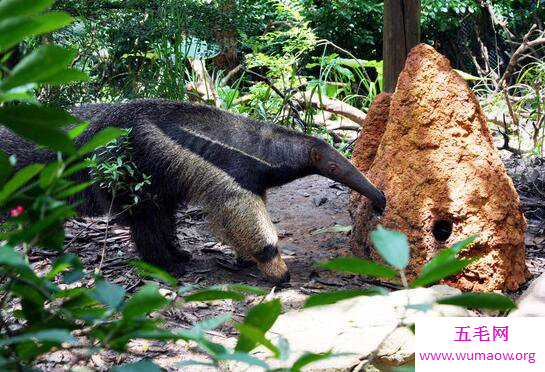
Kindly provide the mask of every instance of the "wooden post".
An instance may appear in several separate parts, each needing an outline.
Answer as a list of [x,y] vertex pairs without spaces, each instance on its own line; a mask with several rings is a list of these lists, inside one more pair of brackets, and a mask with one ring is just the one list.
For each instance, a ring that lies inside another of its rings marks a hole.
[[384,0],[383,50],[384,70],[383,91],[392,93],[395,89],[398,76],[404,66],[406,58],[410,49],[417,45],[420,40],[420,22],[421,0]]

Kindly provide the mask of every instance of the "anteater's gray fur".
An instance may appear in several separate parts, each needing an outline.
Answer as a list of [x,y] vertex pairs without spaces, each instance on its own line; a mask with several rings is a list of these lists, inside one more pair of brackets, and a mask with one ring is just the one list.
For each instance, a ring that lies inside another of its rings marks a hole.
[[[140,171],[151,176],[151,185],[148,190],[154,198],[143,201],[124,215],[125,222],[130,225],[137,249],[144,260],[174,271],[180,271],[181,263],[188,260],[188,256],[176,248],[174,213],[181,202],[196,202],[202,205],[209,219],[212,231],[224,242],[234,247],[239,258],[255,261],[264,274],[274,282],[290,280],[287,268],[278,252],[276,230],[266,210],[265,203],[266,189],[278,186],[307,175],[319,173],[353,186],[342,178],[363,177],[339,154],[323,141],[282,127],[231,114],[211,107],[164,100],[138,100],[125,103],[84,105],[71,110],[74,116],[92,122],[85,133],[77,139],[79,145],[85,142],[101,129],[108,126],[131,128],[130,138],[133,148],[132,158]],[[0,133],[0,147],[9,155],[16,154],[19,168],[33,162],[46,162],[54,159],[54,154],[36,150],[34,146],[3,129]],[[77,198],[84,200],[79,211],[84,215],[92,216],[107,213],[111,196],[94,184]],[[370,190],[364,190],[380,207],[384,207],[384,196],[370,185]],[[346,169],[342,176],[328,173],[335,170],[335,164]],[[89,180],[88,170],[77,175],[79,181]],[[117,200],[115,210],[119,210],[124,201]]]

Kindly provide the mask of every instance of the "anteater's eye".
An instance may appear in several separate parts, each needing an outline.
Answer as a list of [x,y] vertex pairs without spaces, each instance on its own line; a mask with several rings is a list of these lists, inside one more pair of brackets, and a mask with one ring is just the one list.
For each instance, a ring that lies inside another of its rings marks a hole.
[[335,163],[331,163],[330,165],[329,163],[329,171],[333,173],[335,173],[337,170],[337,165]]

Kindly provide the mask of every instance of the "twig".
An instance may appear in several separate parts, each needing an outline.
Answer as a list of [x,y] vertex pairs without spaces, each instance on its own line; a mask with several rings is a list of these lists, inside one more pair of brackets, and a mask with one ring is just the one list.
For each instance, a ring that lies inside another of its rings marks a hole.
[[113,206],[115,197],[115,193],[113,193],[111,201],[108,212],[108,216],[106,222],[106,226],[104,234],[104,240],[101,254],[101,258],[97,271],[100,272],[102,268],[104,262],[105,252],[106,251],[108,234],[109,226],[111,218],[111,213]]
[[505,120],[505,118],[503,123],[504,129],[504,131],[498,129],[498,132],[502,135],[504,142],[504,144],[500,147],[497,148],[500,150],[506,150],[514,154],[519,156],[524,154],[526,152],[522,150],[514,148],[509,145],[510,138],[508,132],[508,126]]
[[65,250],[70,247],[72,243],[76,241],[79,237],[89,230],[91,227],[97,223],[97,221],[95,220],[87,225],[76,234],[64,247]]
[[293,104],[279,89],[275,87],[267,77],[260,74],[254,71],[244,68],[245,72],[257,78],[261,81],[265,82],[279,97],[281,97],[285,104],[289,106],[292,112],[292,118],[294,122],[302,128],[304,132],[307,132],[308,126],[306,122],[302,120],[299,114],[299,110]]
[[514,112],[511,101],[508,94],[506,89],[504,88],[502,89],[508,109],[510,115],[512,119],[516,129],[518,131],[520,127],[518,117],[516,113]]
[[514,72],[517,65],[519,61],[525,57],[524,54],[528,49],[545,44],[545,31],[541,32],[539,36],[533,40],[529,40],[531,35],[538,27],[534,24],[530,29],[524,36],[522,42],[512,55],[510,59],[507,67],[499,82],[498,86],[502,88],[506,87],[511,76]]

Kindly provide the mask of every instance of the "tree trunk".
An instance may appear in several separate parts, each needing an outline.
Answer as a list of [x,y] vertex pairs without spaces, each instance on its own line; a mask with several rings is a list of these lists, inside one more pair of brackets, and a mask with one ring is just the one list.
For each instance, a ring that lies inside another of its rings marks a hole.
[[384,23],[383,46],[384,72],[383,91],[392,93],[394,92],[398,76],[404,66],[407,55],[410,50],[420,42],[420,22],[421,0],[384,0]]
[[241,63],[240,62],[237,51],[238,36],[236,32],[236,25],[232,20],[236,18],[237,14],[236,13],[237,7],[236,0],[224,0],[219,7],[219,11],[230,21],[223,22],[219,29],[214,30],[214,40],[224,48],[220,54],[214,58],[213,63],[216,68],[224,70],[231,70]]

